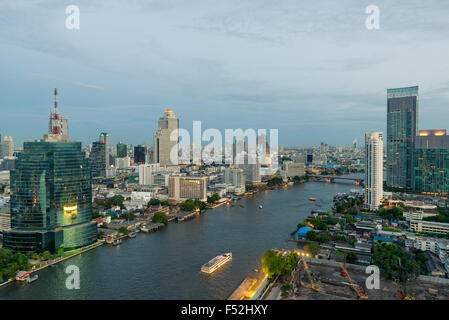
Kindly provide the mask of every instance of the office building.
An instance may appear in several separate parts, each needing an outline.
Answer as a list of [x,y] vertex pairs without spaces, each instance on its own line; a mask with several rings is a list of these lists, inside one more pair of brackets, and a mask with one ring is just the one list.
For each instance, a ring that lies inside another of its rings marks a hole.
[[225,168],[224,171],[224,180],[225,184],[231,188],[233,192],[239,193],[241,192],[245,192],[246,188],[246,179],[244,170],[239,168]]
[[154,185],[153,176],[160,168],[158,163],[154,163],[152,164],[145,164],[139,165],[138,169],[139,177],[139,185]]
[[116,169],[126,169],[131,167],[131,159],[128,157],[124,157],[122,158],[116,158],[115,161],[115,165]]
[[80,142],[70,142],[66,136],[56,130],[46,135],[44,139],[33,142],[25,142],[23,152],[18,155],[15,170],[11,171],[11,194],[10,203],[11,229],[3,233],[3,248],[21,252],[41,252],[47,250],[54,252],[60,249],[70,249],[77,248],[94,243],[97,238],[97,224],[92,221],[92,194],[91,173]]
[[387,91],[387,184],[390,187],[403,188],[412,188],[413,164],[413,150],[418,124],[418,86],[412,87],[389,89]]
[[4,140],[0,142],[0,159],[6,157],[12,157],[14,153],[14,142],[12,137],[5,136],[3,139]]
[[172,141],[170,137],[173,131],[179,129],[179,119],[175,117],[173,110],[167,109],[164,116],[159,119],[158,125],[158,129],[154,137],[153,144],[153,162],[158,163],[162,166],[178,165],[178,151],[177,146],[179,142],[179,138],[175,136]]
[[121,142],[119,142],[116,147],[116,157],[119,158],[123,158],[127,157],[127,145]]
[[99,177],[106,177],[106,171],[109,166],[109,138],[108,134],[104,132],[100,134],[99,141],[93,142],[91,152],[89,156],[89,165],[92,171],[92,177],[96,178]]
[[431,221],[419,220],[411,220],[410,223],[410,230],[414,232],[423,232],[430,233],[445,234],[449,233],[449,223],[443,223]]
[[446,130],[420,130],[418,135],[415,141],[413,163],[414,161],[413,182],[413,190],[434,194],[442,194],[447,195],[449,192],[449,137],[446,133]]
[[283,165],[286,176],[291,178],[296,176],[300,177],[305,175],[305,163],[303,162],[294,162],[288,161],[283,163]]
[[169,198],[178,201],[184,201],[190,199],[198,199],[202,201],[207,201],[207,177],[193,177],[179,176],[169,177],[169,184],[168,188],[169,192]]
[[383,134],[380,132],[371,132],[365,134],[365,190],[364,204],[365,208],[372,210],[377,210],[381,203],[383,196]]
[[141,164],[145,164],[146,162],[147,147],[144,145],[134,146],[134,164],[136,165]]

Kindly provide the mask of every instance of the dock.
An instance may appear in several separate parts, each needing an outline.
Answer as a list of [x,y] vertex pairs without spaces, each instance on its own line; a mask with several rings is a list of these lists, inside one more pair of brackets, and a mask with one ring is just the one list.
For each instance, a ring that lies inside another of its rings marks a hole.
[[179,222],[190,219],[194,217],[199,213],[196,212],[183,212],[176,214],[177,221]]
[[[161,228],[165,226],[165,224],[163,223],[150,223],[143,226],[149,230],[146,232],[150,233],[160,229]],[[141,231],[144,232],[146,231]]]

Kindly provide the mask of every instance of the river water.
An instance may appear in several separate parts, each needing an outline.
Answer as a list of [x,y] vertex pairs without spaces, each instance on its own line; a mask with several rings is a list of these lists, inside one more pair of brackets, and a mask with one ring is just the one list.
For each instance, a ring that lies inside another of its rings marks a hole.
[[[103,246],[58,264],[56,268],[48,268],[39,272],[39,280],[30,284],[12,283],[0,289],[0,299],[226,299],[246,277],[254,273],[254,269],[261,269],[261,256],[267,250],[273,248],[292,248],[297,244],[285,241],[299,222],[309,215],[311,210],[327,210],[331,208],[333,195],[339,192],[348,192],[356,186],[348,181],[329,185],[323,182],[312,182],[281,189],[261,192],[250,198],[246,196],[234,206],[224,206],[211,210],[193,219],[179,223],[171,223],[166,227],[154,233],[148,234],[139,233],[135,239],[127,239],[118,247]],[[200,273],[201,265],[217,255],[229,251],[233,252],[233,260],[211,275]],[[80,289],[68,290],[65,284],[68,275],[64,272],[68,265],[77,265],[80,271]],[[309,201],[309,196],[317,199],[316,204]]]

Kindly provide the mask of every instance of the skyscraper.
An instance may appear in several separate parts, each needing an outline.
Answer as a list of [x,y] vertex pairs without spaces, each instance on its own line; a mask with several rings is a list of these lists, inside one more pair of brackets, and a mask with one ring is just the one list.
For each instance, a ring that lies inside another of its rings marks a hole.
[[106,177],[106,170],[109,166],[109,137],[107,133],[104,132],[100,134],[99,141],[93,142],[91,152],[89,156],[89,165],[92,171],[92,177],[96,178],[97,177]]
[[446,133],[446,130],[420,130],[415,142],[414,155],[414,165],[413,188],[414,190],[428,193],[443,194],[449,194],[449,137]]
[[97,224],[91,221],[92,217],[92,196],[91,173],[84,154],[81,150],[81,142],[68,142],[68,137],[56,128],[52,133],[45,135],[44,139],[33,142],[25,142],[23,152],[18,155],[14,170],[10,173],[11,187],[10,211],[11,215],[11,230],[3,232],[4,241],[3,246],[8,249],[21,252],[41,252],[47,250],[54,252],[61,248],[66,249],[78,248],[95,242],[97,238]]
[[365,172],[365,195],[364,202],[365,208],[372,210],[377,210],[383,197],[383,134],[380,132],[365,133],[365,161],[366,165]]
[[207,177],[193,177],[175,176],[169,178],[169,185],[168,189],[169,193],[169,198],[178,201],[182,201],[190,199],[198,199],[202,201],[207,201]]
[[418,124],[418,86],[413,87],[399,88],[387,90],[387,185],[391,187],[406,188],[412,188],[413,162],[413,150]]
[[[158,163],[162,166],[178,165],[178,150],[172,150],[179,143],[179,138],[175,138],[173,142],[170,137],[173,131],[179,129],[179,119],[175,117],[173,110],[167,109],[164,116],[159,119],[158,125],[158,129],[156,133],[154,138],[153,151],[153,162]],[[172,152],[172,158],[170,157]]]
[[154,184],[153,175],[157,172],[159,171],[159,165],[158,163],[154,163],[152,164],[143,164],[139,165],[138,169],[139,177],[139,185],[152,185]]
[[246,182],[245,173],[243,169],[235,168],[225,168],[224,171],[224,180],[225,184],[232,187],[236,193],[245,192]]
[[144,145],[134,146],[134,163],[137,164],[145,164],[146,162],[147,147]]
[[117,153],[117,158],[123,158],[127,157],[127,145],[121,142],[119,142],[116,147]]
[[13,156],[14,152],[14,142],[12,137],[5,136],[3,140],[4,141],[0,141],[0,159],[5,157],[9,157]]

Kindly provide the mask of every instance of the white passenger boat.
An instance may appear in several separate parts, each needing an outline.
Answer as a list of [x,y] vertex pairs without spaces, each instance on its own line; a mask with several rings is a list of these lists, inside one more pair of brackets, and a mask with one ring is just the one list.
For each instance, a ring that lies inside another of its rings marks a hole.
[[202,266],[201,271],[207,273],[212,273],[219,268],[225,264],[229,261],[232,260],[232,254],[230,251],[229,253],[225,253],[214,258]]

